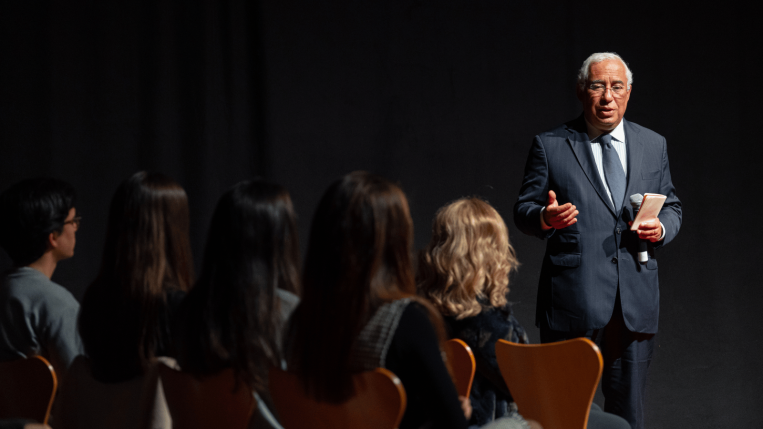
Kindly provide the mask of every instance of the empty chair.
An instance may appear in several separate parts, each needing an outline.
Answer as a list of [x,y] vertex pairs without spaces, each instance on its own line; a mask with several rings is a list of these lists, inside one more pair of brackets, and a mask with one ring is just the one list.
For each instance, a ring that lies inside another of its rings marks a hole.
[[28,419],[47,424],[57,385],[57,378],[52,366],[46,359],[40,356],[34,356],[29,358],[0,363],[0,419],[18,418]]
[[233,369],[229,368],[222,371],[215,375],[199,377],[173,369],[163,363],[159,367],[160,376],[166,400],[172,419],[174,429],[202,429],[211,428],[242,429],[246,428],[255,408],[255,399],[249,386],[235,377]]
[[303,428],[324,429],[390,429],[397,428],[406,407],[406,395],[400,380],[391,372],[383,368],[365,372],[352,376],[356,394],[346,401],[338,404],[316,401],[306,394],[303,386],[296,375],[272,367],[270,374],[270,393],[281,423],[285,429],[299,429]]
[[453,380],[459,395],[468,398],[470,393],[476,369],[476,364],[475,359],[470,347],[463,341],[459,339],[451,339],[445,343],[445,349],[452,372]]
[[495,347],[498,364],[501,372],[521,413],[526,418],[538,421],[546,428],[563,429],[582,429],[586,427],[594,395],[602,373],[603,361],[598,347],[585,337],[560,342],[536,345],[512,343],[504,340],[498,340]]

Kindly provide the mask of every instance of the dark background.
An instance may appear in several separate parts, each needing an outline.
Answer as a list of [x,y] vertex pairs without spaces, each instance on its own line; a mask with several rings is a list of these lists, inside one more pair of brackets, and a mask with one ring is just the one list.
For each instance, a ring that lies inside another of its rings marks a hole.
[[763,288],[758,274],[761,264],[758,191],[761,151],[758,131],[761,58],[753,12],[729,2],[709,8],[672,6],[666,2],[643,5],[582,5],[575,2],[437,1],[171,1],[97,2],[6,1],[0,7],[0,190],[26,177],[49,175],[69,181],[78,189],[78,211],[84,216],[74,259],[61,263],[53,278],[80,298],[99,265],[108,203],[118,183],[139,169],[159,170],[177,179],[188,191],[192,212],[192,242],[198,263],[212,209],[221,192],[240,180],[258,175],[290,188],[298,213],[303,246],[315,204],[330,181],[352,170],[368,169],[399,182],[409,197],[419,249],[426,244],[434,211],[443,204],[466,194],[486,197],[504,217],[523,266],[513,278],[511,296],[519,318],[537,343],[538,331],[533,327],[536,285],[545,243],[517,232],[510,215],[533,135],[580,115],[574,88],[577,69],[590,52],[613,51],[621,54],[634,70],[634,86],[626,118],[666,135],[674,183],[684,206],[684,224],[676,240],[658,253],[662,293],[660,331],[649,379],[647,422],[650,428],[757,428],[763,418],[761,352]]

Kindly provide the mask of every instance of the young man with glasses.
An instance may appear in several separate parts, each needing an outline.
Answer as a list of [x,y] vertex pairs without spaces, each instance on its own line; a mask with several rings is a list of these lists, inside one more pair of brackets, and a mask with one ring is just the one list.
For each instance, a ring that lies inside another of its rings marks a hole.
[[50,280],[58,262],[73,256],[76,242],[76,232],[82,219],[76,214],[74,189],[68,184],[60,180],[41,178],[25,180],[14,185],[0,195],[0,245],[8,254],[13,261],[13,268],[6,273],[0,285],[0,361],[7,361],[40,354],[51,362],[60,380],[73,359],[83,352],[77,329],[77,318],[80,305],[69,291]]
[[[636,429],[644,427],[643,409],[646,375],[651,359],[658,322],[659,298],[657,267],[654,251],[671,241],[677,234],[681,225],[682,209],[671,180],[665,138],[650,130],[623,119],[632,90],[633,77],[629,68],[617,54],[597,53],[586,59],[578,74],[577,96],[583,106],[583,114],[575,120],[535,137],[527,162],[524,179],[514,210],[514,222],[521,231],[548,241],[540,275],[536,319],[544,343],[586,336],[599,344],[606,365],[601,379],[606,411],[622,416]],[[634,210],[628,202],[631,194],[661,193],[667,197],[657,219],[641,223],[637,232],[630,232],[628,223],[634,219]],[[642,264],[637,257],[640,239],[647,242],[649,260]]]

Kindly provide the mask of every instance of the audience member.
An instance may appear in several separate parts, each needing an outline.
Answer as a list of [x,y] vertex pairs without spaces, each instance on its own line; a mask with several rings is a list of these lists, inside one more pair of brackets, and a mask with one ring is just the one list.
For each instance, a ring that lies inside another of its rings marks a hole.
[[[419,290],[444,316],[451,335],[465,341],[473,351],[477,365],[471,396],[473,412],[470,424],[480,426],[502,416],[521,419],[498,367],[494,347],[499,338],[518,343],[529,343],[527,334],[514,316],[507,300],[510,273],[519,265],[515,252],[509,241],[508,230],[499,213],[485,201],[477,198],[462,198],[440,209],[435,217],[431,242],[422,253],[419,262]],[[629,428],[627,421],[613,414],[605,413],[595,403],[591,409],[588,428]],[[538,423],[530,421],[531,426]]]
[[280,186],[260,181],[245,181],[236,185],[222,196],[216,207],[209,230],[200,277],[181,308],[182,332],[178,360],[183,371],[200,375],[209,375],[232,367],[238,377],[257,394],[259,411],[254,417],[250,427],[281,427],[269,412],[272,408],[268,391],[268,371],[271,366],[281,367],[282,357],[281,346],[282,328],[298,302],[299,280],[299,245],[294,210],[288,192]]
[[71,185],[59,180],[43,178],[22,181],[14,185],[0,195],[0,246],[8,253],[14,265],[4,278],[0,287],[0,361],[7,361],[40,354],[50,361],[59,377],[63,377],[74,358],[81,353],[82,348],[76,326],[79,303],[68,290],[50,280],[59,262],[73,256],[80,219],[75,210],[75,192]]
[[168,427],[170,422],[161,391],[157,386],[156,357],[173,355],[172,318],[193,280],[192,258],[189,241],[189,214],[187,197],[183,188],[167,176],[157,173],[138,172],[120,184],[111,202],[103,256],[99,273],[85,293],[79,319],[79,328],[87,357],[76,359],[58,397],[52,425],[65,429],[103,427]]
[[465,398],[459,398],[442,357],[441,348],[444,333],[440,316],[430,304],[416,296],[411,254],[413,227],[406,198],[400,188],[381,177],[364,172],[353,172],[334,182],[322,197],[312,222],[303,275],[303,300],[295,312],[290,323],[287,351],[290,366],[298,375],[310,395],[317,400],[339,403],[353,395],[352,374],[380,367],[387,368],[399,377],[406,391],[407,405],[400,428],[418,428],[427,425],[441,429],[467,427],[467,418],[471,411]]

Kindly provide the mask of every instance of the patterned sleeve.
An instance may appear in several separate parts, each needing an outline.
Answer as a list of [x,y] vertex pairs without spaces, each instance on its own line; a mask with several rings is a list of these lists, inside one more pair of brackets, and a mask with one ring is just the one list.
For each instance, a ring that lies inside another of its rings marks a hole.
[[510,312],[507,320],[511,328],[509,332],[509,337],[503,339],[516,343],[525,344],[529,344],[529,339],[527,334],[525,330],[514,316]]
[[471,335],[473,339],[469,345],[475,352],[475,357],[478,371],[493,384],[495,388],[502,391],[508,398],[512,398],[498,366],[495,350],[495,345],[499,338],[516,343],[529,344],[529,339],[525,330],[513,315],[509,303],[505,307],[479,315],[478,332]]

